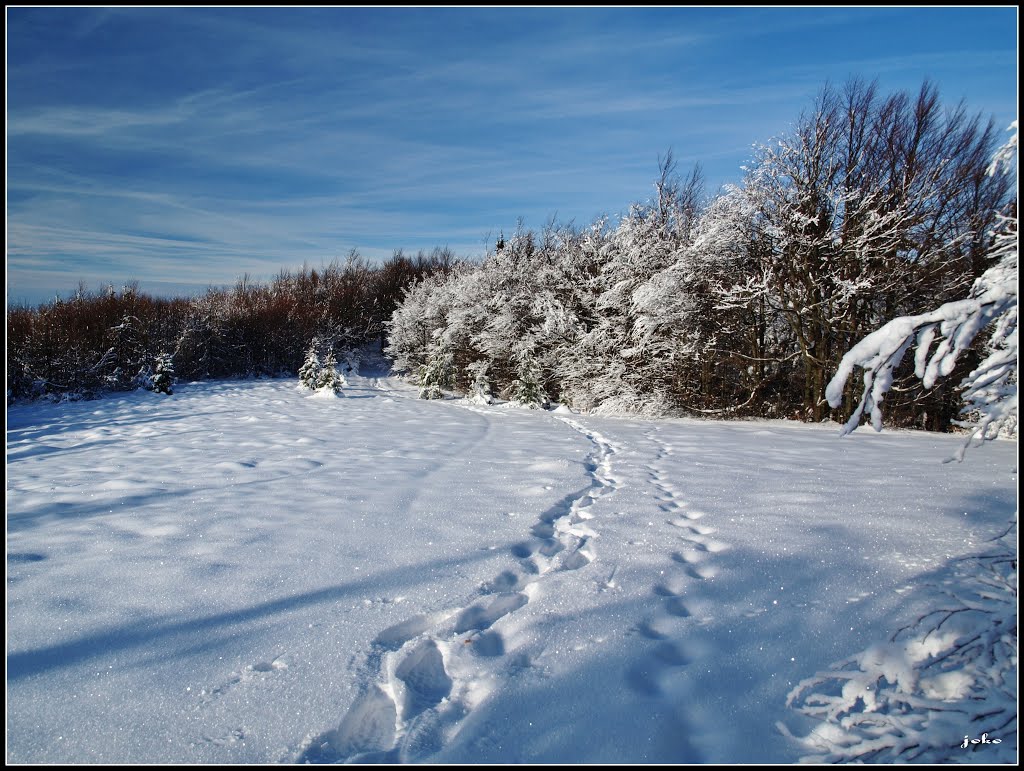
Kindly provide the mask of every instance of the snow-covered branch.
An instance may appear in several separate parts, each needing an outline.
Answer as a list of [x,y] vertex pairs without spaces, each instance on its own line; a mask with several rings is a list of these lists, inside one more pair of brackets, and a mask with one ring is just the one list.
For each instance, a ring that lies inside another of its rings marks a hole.
[[[786,705],[821,722],[806,735],[796,737],[781,721],[777,728],[799,744],[806,754],[801,761],[815,763],[864,762],[971,762],[982,748],[985,762],[997,764],[1016,760],[1016,533],[1006,533],[992,551],[956,564],[957,596],[951,596],[952,606],[928,612],[894,635],[890,642],[874,645],[825,671],[801,681],[789,694]],[[970,743],[984,734],[989,743]]]
[[[875,430],[882,429],[881,403],[892,385],[895,371],[910,348],[915,345],[915,374],[926,388],[932,388],[939,378],[949,376],[960,358],[984,329],[992,327],[984,359],[960,384],[966,406],[963,412],[975,418],[963,424],[972,428],[968,441],[958,454],[959,459],[971,441],[995,437],[1003,428],[1015,428],[1017,408],[1017,381],[1018,255],[1016,218],[1001,216],[999,231],[994,235],[990,258],[996,262],[976,280],[967,298],[947,303],[927,313],[893,319],[863,339],[844,355],[836,372],[826,389],[826,398],[833,408],[841,405],[846,384],[856,366],[863,369],[864,388],[858,405],[843,428],[843,435],[852,431],[859,425],[863,412],[869,412]],[[994,174],[1004,169],[1007,148],[1016,146],[1016,136],[1000,150],[990,169]]]

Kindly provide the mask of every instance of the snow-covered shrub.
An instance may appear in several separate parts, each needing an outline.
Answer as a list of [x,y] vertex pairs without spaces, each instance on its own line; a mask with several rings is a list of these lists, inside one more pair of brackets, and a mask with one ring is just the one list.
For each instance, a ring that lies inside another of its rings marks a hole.
[[594,415],[609,416],[633,416],[653,419],[671,415],[673,411],[673,406],[667,398],[660,394],[619,393],[604,400],[592,411]]
[[[893,319],[867,336],[842,357],[838,370],[825,390],[830,406],[837,407],[842,403],[845,384],[856,366],[863,368],[864,388],[858,405],[843,429],[844,434],[852,432],[859,424],[863,413],[867,410],[876,431],[882,428],[881,405],[894,380],[894,372],[909,349],[916,346],[915,375],[930,389],[939,378],[949,375],[960,358],[984,329],[992,328],[984,359],[960,384],[965,405],[962,415],[977,415],[967,441],[956,457],[960,460],[972,441],[993,438],[1011,421],[1015,424],[1017,411],[1017,383],[1018,257],[1016,218],[1001,217],[1002,222],[989,255],[995,263],[975,281],[967,298],[946,303],[930,312]],[[990,170],[992,174],[999,173],[1016,144],[1016,130],[1014,137],[998,154]]]

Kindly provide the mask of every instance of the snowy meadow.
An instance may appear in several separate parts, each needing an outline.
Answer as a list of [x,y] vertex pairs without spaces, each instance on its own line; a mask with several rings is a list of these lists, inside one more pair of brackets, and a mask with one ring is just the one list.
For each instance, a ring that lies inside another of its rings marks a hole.
[[7,322],[7,757],[9,764],[663,764],[1014,763],[1017,759],[1018,144],[1015,18],[1001,8],[618,8],[375,8],[11,9]]
[[[340,398],[296,389],[296,379],[180,383],[172,397],[141,391],[62,405],[35,403],[7,408],[8,763],[286,763],[360,761],[464,763],[789,763],[817,755],[805,738],[818,724],[786,703],[797,684],[878,643],[949,601],[963,558],[986,553],[1016,512],[1016,442],[996,441],[946,465],[962,438],[911,431],[861,432],[839,439],[837,426],[774,421],[639,420],[417,398],[416,390],[395,378],[352,375]],[[1008,762],[1016,757],[1016,722],[999,742],[958,749],[975,762]],[[943,728],[953,748],[995,727],[953,714]],[[935,699],[957,697],[947,678],[930,690]]]

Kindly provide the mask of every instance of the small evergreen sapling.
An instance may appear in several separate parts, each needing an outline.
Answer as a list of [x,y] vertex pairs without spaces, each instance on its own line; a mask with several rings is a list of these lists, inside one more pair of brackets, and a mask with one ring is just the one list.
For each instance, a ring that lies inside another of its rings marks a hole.
[[324,389],[328,389],[332,391],[336,394],[341,394],[343,387],[347,384],[343,377],[337,370],[337,363],[335,355],[332,349],[328,349],[323,362],[320,372],[318,390]]
[[339,395],[346,384],[343,377],[338,373],[336,367],[337,363],[332,346],[328,345],[318,338],[314,338],[309,347],[304,364],[299,371],[299,376],[301,384],[310,390],[317,391],[329,390]]
[[305,360],[302,366],[299,370],[299,378],[302,385],[312,390],[317,390],[320,375],[321,365],[318,352],[318,341],[314,338],[307,352]]
[[443,388],[451,389],[453,385],[453,366],[451,350],[444,344],[439,342],[434,345],[425,363],[420,367],[419,378],[419,399],[444,399]]
[[172,387],[174,378],[173,360],[171,355],[167,354],[160,354],[157,358],[154,367],[154,371],[150,378],[151,390],[170,395],[173,393]]
[[524,352],[519,358],[518,376],[513,386],[512,401],[532,409],[547,409],[551,403],[540,382],[539,369],[534,356],[528,352]]

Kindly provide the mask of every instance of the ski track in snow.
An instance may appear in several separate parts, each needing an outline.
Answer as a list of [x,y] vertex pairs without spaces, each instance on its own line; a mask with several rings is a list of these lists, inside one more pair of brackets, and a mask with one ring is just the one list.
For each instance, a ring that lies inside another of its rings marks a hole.
[[[465,605],[429,615],[417,615],[381,631],[374,640],[371,651],[359,669],[360,692],[336,727],[304,739],[296,755],[281,760],[296,763],[401,763],[423,761],[443,747],[475,704],[501,687],[502,679],[512,675],[521,666],[500,630],[494,627],[530,602],[546,575],[583,569],[598,557],[593,543],[600,535],[589,525],[594,516],[590,510],[599,499],[614,493],[620,485],[612,470],[612,458],[618,449],[601,434],[563,416],[550,416],[586,438],[594,447],[583,463],[592,483],[583,489],[570,494],[541,513],[530,529],[530,537],[512,546],[511,553],[518,561],[518,569],[504,571],[482,586]],[[459,401],[453,405],[493,420],[494,412]],[[390,396],[403,397],[377,380],[372,384]]]

